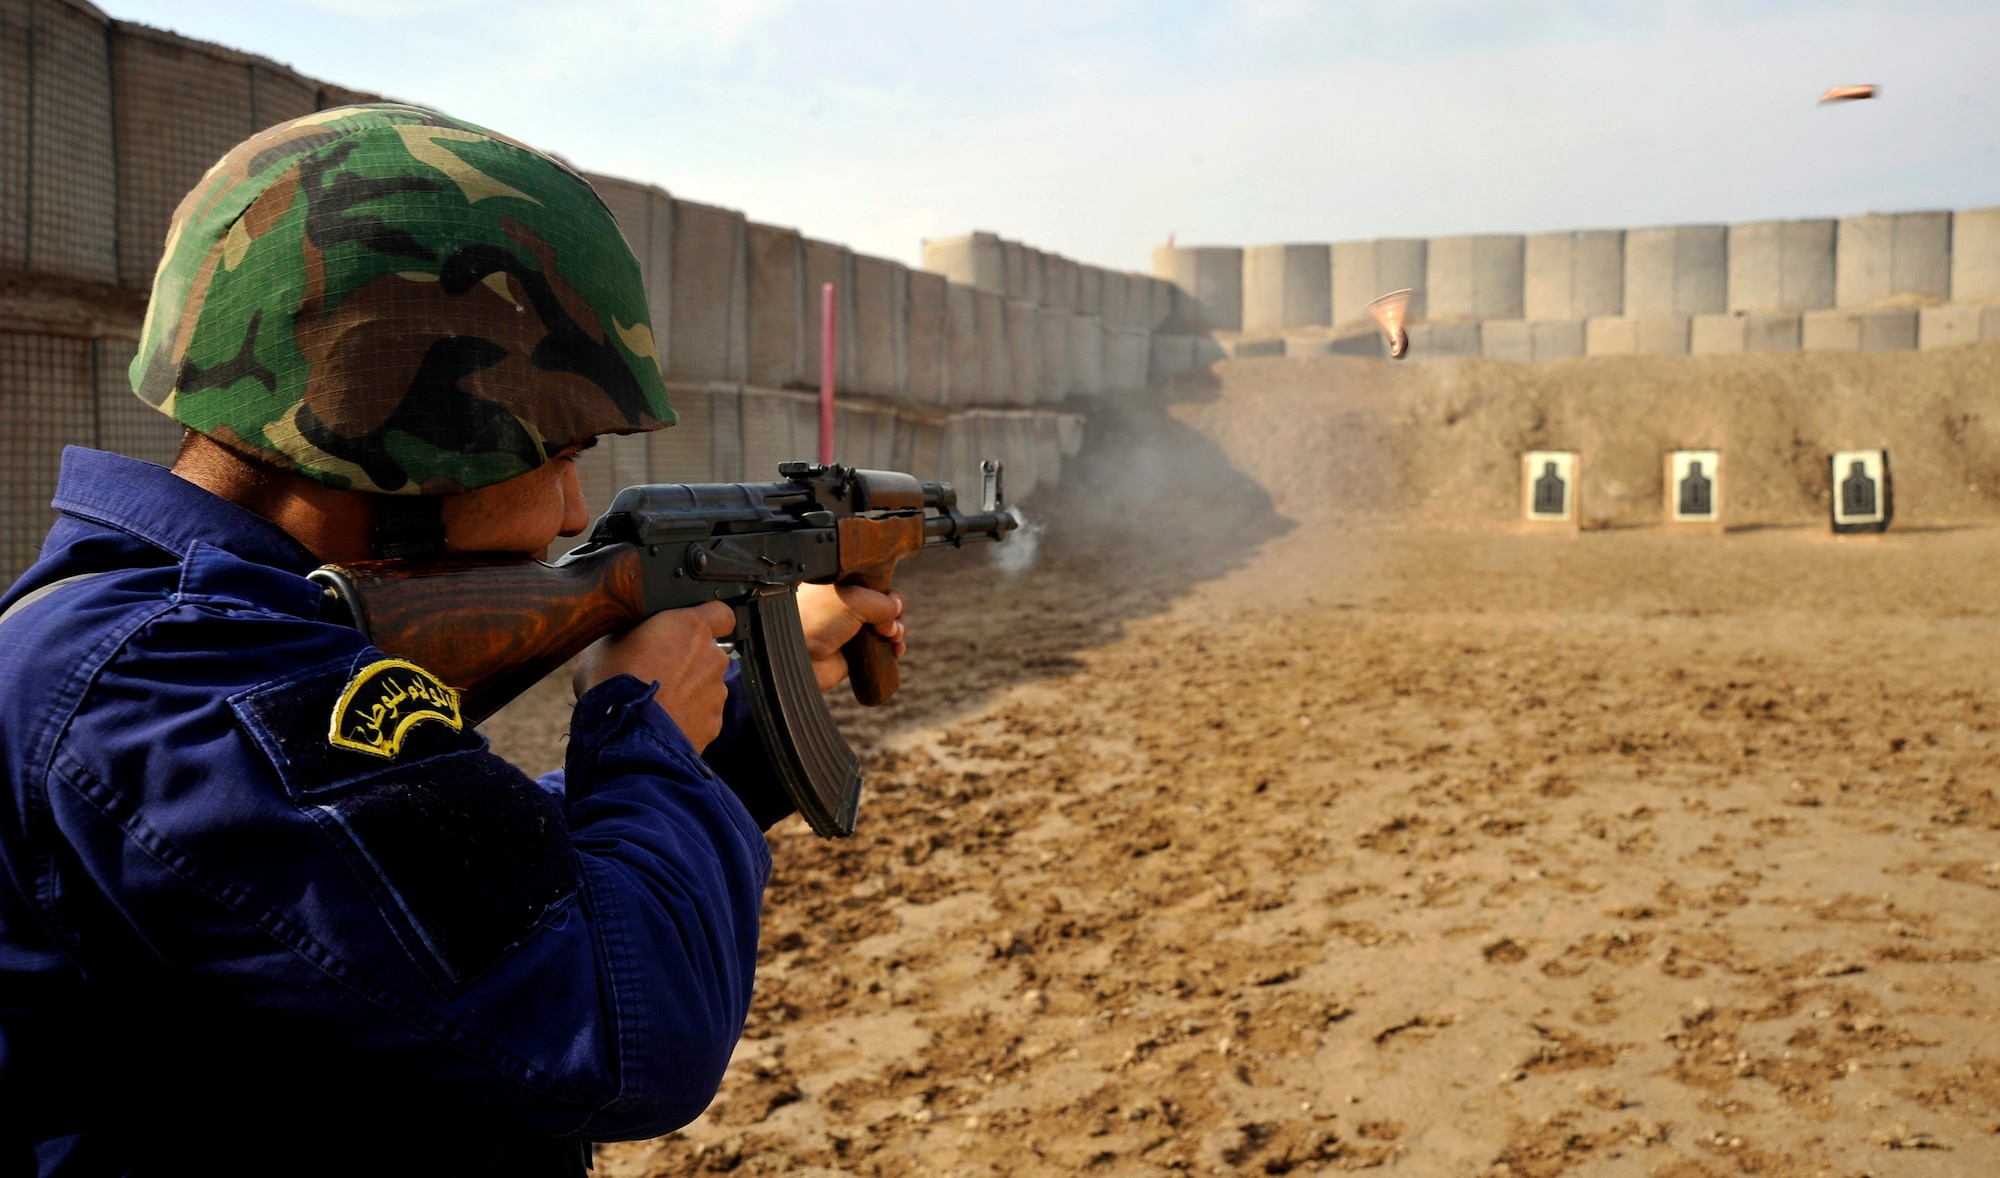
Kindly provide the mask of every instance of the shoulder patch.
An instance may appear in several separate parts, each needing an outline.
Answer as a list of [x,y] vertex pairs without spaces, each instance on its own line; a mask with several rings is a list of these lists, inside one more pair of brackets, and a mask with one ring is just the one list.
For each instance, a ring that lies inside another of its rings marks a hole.
[[394,760],[401,751],[409,729],[423,722],[440,722],[455,732],[464,730],[458,692],[421,667],[404,659],[384,658],[359,668],[338,696],[329,722],[328,741],[333,746]]

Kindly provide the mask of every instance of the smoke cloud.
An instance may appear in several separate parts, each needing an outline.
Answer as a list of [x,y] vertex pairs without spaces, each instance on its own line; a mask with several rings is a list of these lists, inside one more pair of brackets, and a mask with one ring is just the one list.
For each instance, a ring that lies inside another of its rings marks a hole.
[[994,566],[1005,576],[1011,578],[1025,572],[1034,565],[1046,528],[1045,521],[1030,518],[1016,506],[1010,509],[1020,525],[1002,541],[991,548],[990,553]]

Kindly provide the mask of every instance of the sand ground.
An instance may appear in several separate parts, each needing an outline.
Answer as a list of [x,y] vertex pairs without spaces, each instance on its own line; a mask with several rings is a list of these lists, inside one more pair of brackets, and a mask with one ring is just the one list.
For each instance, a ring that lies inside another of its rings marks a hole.
[[[1008,578],[983,553],[927,554],[907,578],[915,639],[900,697],[882,710],[838,709],[872,773],[858,837],[821,842],[792,819],[777,829],[755,1010],[724,1089],[706,1116],[667,1139],[600,1147],[600,1173],[995,1174],[1317,1173],[1383,1167],[1421,1175],[1970,1175],[2000,1172],[2000,834],[1999,528],[1976,517],[1851,540],[1793,521],[1702,537],[1620,525],[1572,536],[1527,535],[1477,521],[1278,510],[1296,490],[1218,429],[1214,396],[1159,417],[1106,418],[1093,442],[1094,478],[1037,506],[1049,527],[1032,567]],[[562,700],[552,685],[492,722],[496,745],[532,769],[555,761]],[[1219,404],[1252,404],[1225,380]]]

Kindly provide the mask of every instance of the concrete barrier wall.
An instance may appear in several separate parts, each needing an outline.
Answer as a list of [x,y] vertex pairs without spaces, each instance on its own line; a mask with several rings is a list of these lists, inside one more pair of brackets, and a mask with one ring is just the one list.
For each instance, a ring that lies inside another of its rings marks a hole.
[[1105,391],[1113,393],[1131,393],[1145,388],[1149,381],[1152,333],[1146,331],[1107,325],[1104,329]]
[[1584,355],[1585,325],[1582,319],[1555,320],[1488,320],[1480,324],[1480,347],[1482,356],[1522,363],[1543,363]]
[[824,285],[832,283],[836,294],[835,340],[836,388],[853,388],[855,383],[855,315],[854,255],[846,247],[807,238],[803,242],[805,255],[806,299],[810,323],[799,345],[806,371],[813,386],[817,386],[821,365],[820,302]]
[[1078,273],[1077,309],[1085,315],[1101,316],[1103,309],[1102,301],[1105,272],[1097,267],[1079,265]]
[[873,396],[895,398],[903,395],[907,316],[907,272],[902,265],[883,259],[858,254],[854,258],[855,288],[853,315],[856,344],[854,380],[849,389]]
[[1483,349],[1483,324],[1476,321],[1459,321],[1455,322],[1430,322],[1411,325],[1408,329],[1409,339],[1409,357],[1413,360],[1444,359],[1481,356]]
[[[1177,303],[1172,310],[1185,319],[1187,326],[1200,330],[1240,331],[1243,323],[1243,250],[1237,247],[1154,247],[1152,267],[1153,277],[1170,282],[1189,301],[1183,306]],[[1160,309],[1160,299],[1156,294],[1151,303],[1156,318]]]
[[740,381],[745,379],[748,361],[747,312],[747,222],[742,213],[676,198],[672,203],[672,279],[669,293],[670,323],[666,370],[670,381]]
[[1692,316],[1690,326],[1689,353],[1694,354],[1727,354],[1762,351],[1798,351],[1801,345],[1801,315],[1797,313],[1768,313],[1707,314]]
[[1622,315],[1643,318],[1723,312],[1728,304],[1727,227],[1718,225],[1693,225],[1629,230],[1625,237],[1625,283]]
[[976,400],[988,404],[1002,404],[1014,400],[1013,356],[1008,327],[1009,301],[1000,295],[981,291],[976,294],[979,347],[982,369]]
[[1017,405],[1031,405],[1038,399],[1041,386],[1041,346],[1040,333],[1042,309],[1036,304],[1019,300],[1005,302],[1005,336],[1011,382],[1005,398],[1006,403]]
[[1623,313],[1624,261],[1624,232],[1620,229],[1535,234],[1527,236],[1524,248],[1523,315],[1530,320],[1581,320],[1595,316],[1615,316]]
[[1835,305],[1835,250],[1838,224],[1831,219],[1748,223],[1729,227],[1727,238],[1727,310],[1732,311],[1765,312],[1814,310]]
[[1006,293],[1006,271],[1002,242],[995,233],[975,232],[957,237],[925,240],[922,244],[924,268],[958,284],[995,293]]
[[1951,234],[1951,299],[1957,302],[1970,303],[2000,300],[2000,207],[1962,210],[1953,214]]
[[10,580],[35,559],[54,514],[48,506],[65,444],[113,448],[156,462],[171,462],[182,431],[174,422],[132,397],[124,375],[135,348],[135,339],[52,332],[0,330],[0,580]]
[[1102,322],[1097,316],[1078,313],[1069,317],[1071,393],[1086,397],[1100,395],[1105,391],[1106,360],[1105,334]]
[[1836,307],[1862,308],[1898,299],[1941,302],[1951,298],[1951,214],[1947,212],[1914,212],[1850,217],[1839,221],[1836,260]]
[[641,267],[657,350],[664,361],[672,353],[673,200],[663,189],[609,177],[592,176],[588,177],[612,213]]
[[[321,103],[320,85],[268,60],[139,25],[114,21],[109,42],[114,151],[100,166],[116,161],[118,275],[133,286],[149,285],[172,213],[181,198],[222,154],[257,130],[313,112]],[[58,149],[75,156],[73,144]]]
[[1331,321],[1332,281],[1329,245],[1271,245],[1246,248],[1243,252],[1243,292],[1242,325],[1245,331],[1274,330],[1290,327],[1328,325]]
[[1524,311],[1524,237],[1515,235],[1471,235],[1432,239],[1428,245],[1426,261],[1426,319],[1441,321],[1522,318]]
[[1017,242],[1003,240],[1001,244],[1004,288],[1000,293],[1009,299],[1019,300],[1025,297],[1026,286],[1025,269],[1025,247]]
[[1981,342],[2000,341],[2000,303],[1969,303],[1926,307],[1919,311],[1918,348],[1928,350]]
[[985,378],[980,325],[980,291],[948,281],[946,290],[945,351],[943,403],[953,405],[975,404],[981,400],[985,387]]
[[1802,315],[1801,347],[1807,351],[1895,351],[1916,349],[1918,341],[1918,310],[1907,306],[1869,309],[1835,309],[1807,312]]
[[1040,333],[1041,347],[1040,378],[1037,401],[1044,403],[1060,402],[1072,392],[1070,313],[1045,307],[1041,311]]
[[1078,311],[1079,265],[1071,259],[1052,255],[1045,277],[1048,286],[1044,304],[1058,310],[1073,312]]
[[117,180],[114,172],[113,115],[106,41],[108,24],[99,13],[52,0],[27,0],[6,6],[5,58],[0,60],[0,90],[4,90],[4,112],[0,114],[0,242],[0,264],[96,282],[118,280],[116,248]]
[[[1123,272],[1101,272],[1101,317],[1108,328],[1129,329],[1134,326],[1130,305],[1132,284]],[[1150,287],[1148,287],[1147,302],[1149,315],[1150,303]]]
[[1369,323],[1367,304],[1381,295],[1401,289],[1413,290],[1409,316],[1414,323],[1427,318],[1426,281],[1428,243],[1421,239],[1384,239],[1372,241],[1336,243],[1330,247],[1331,289],[1330,324],[1340,327]]
[[1171,323],[1190,314],[1188,299],[1175,285],[1160,278],[1135,274],[1130,276],[1131,282],[1144,287],[1150,298],[1135,305],[1142,314],[1135,326],[1150,331],[1164,330]]
[[1589,319],[1585,325],[1585,355],[1684,355],[1690,353],[1692,316],[1622,316]]
[[747,380],[762,387],[781,388],[813,384],[814,376],[804,367],[802,347],[806,332],[818,330],[818,302],[807,303],[803,237],[798,231],[753,223],[746,224],[747,273]]
[[905,366],[903,395],[911,400],[926,403],[944,402],[948,359],[946,333],[948,282],[940,276],[922,271],[906,271],[907,297],[907,321],[905,331]]

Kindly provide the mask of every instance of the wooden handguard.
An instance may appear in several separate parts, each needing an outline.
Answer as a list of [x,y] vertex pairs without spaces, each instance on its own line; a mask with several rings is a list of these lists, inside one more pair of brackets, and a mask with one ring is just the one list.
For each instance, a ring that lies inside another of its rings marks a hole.
[[[892,589],[897,563],[923,549],[925,534],[922,514],[881,519],[849,518],[838,520],[840,582],[859,585],[882,593]],[[878,706],[888,700],[899,687],[900,679],[894,643],[867,624],[842,647],[856,701],[865,706]]]
[[352,621],[378,648],[419,664],[460,691],[461,712],[469,723],[477,724],[605,634],[644,619],[640,552],[631,546],[616,546],[554,566],[523,557],[427,561],[367,561],[322,568],[311,576],[337,589],[357,614]]

